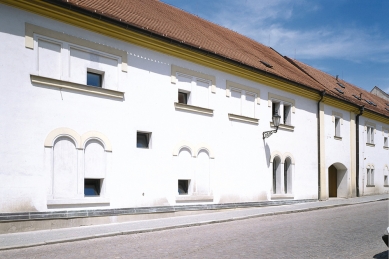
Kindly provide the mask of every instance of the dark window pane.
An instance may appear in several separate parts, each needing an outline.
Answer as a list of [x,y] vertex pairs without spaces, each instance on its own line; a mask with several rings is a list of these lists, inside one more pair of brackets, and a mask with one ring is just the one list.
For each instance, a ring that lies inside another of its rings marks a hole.
[[87,72],[87,85],[97,87],[101,87],[101,82],[102,76],[100,74],[90,73],[92,72]]
[[99,196],[100,194],[100,179],[84,179],[84,195],[87,196]]
[[139,133],[138,131],[137,136],[137,147],[140,148],[148,148],[149,146],[148,134],[146,133]]
[[180,103],[187,104],[187,95],[188,97],[187,93],[178,92],[178,102]]
[[189,180],[178,180],[178,191],[179,195],[188,194],[188,190]]

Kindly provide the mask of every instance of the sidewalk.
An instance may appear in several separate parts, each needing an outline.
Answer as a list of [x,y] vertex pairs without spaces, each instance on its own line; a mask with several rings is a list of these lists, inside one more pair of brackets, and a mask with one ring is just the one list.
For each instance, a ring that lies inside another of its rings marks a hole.
[[229,210],[221,210],[218,212],[202,214],[147,220],[119,223],[113,223],[105,225],[97,225],[73,228],[27,232],[7,234],[0,235],[0,250],[21,248],[82,240],[95,238],[138,233],[156,231],[167,229],[187,227],[245,219],[273,215],[299,212],[358,204],[383,200],[388,200],[388,194],[381,195],[367,196],[362,197],[345,199],[339,198],[330,199],[326,201],[321,201],[305,203],[298,203],[290,205],[264,207]]

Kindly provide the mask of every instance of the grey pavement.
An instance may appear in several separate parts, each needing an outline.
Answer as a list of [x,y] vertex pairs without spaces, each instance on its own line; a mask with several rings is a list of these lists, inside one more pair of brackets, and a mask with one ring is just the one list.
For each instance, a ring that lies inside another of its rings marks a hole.
[[249,208],[229,210],[221,210],[217,212],[157,219],[99,225],[87,226],[63,229],[46,230],[7,234],[0,235],[0,250],[14,249],[59,243],[76,241],[104,237],[115,236],[149,232],[169,229],[203,225],[258,217],[300,212],[322,209],[379,201],[384,200],[388,200],[389,194],[377,195],[345,199],[339,198],[333,198],[326,201],[321,201],[279,206]]

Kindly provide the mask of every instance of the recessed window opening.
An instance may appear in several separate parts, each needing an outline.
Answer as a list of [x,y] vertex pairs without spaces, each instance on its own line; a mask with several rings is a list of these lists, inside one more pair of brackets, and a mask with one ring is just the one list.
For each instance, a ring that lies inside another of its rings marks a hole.
[[334,89],[336,90],[340,93],[343,94],[345,93],[341,90],[337,88]]
[[100,74],[95,73],[87,71],[87,85],[90,86],[98,87],[102,87],[102,75]]
[[288,105],[284,104],[283,121],[284,124],[286,125],[290,125],[291,123],[291,105]]
[[151,133],[143,132],[137,132],[137,148],[142,148],[149,149],[150,147],[150,145]]
[[367,126],[367,143],[372,144],[374,144],[374,128],[370,126]]
[[384,175],[384,185],[387,186],[388,184],[388,176],[386,175]]
[[340,137],[340,118],[335,117],[335,135],[336,137]]
[[389,147],[388,144],[389,146],[388,141],[388,137],[384,137],[384,147]]
[[178,180],[178,194],[181,195],[187,195],[188,193],[190,180]]
[[280,115],[280,111],[279,113],[280,107],[280,103],[278,102],[273,101],[272,104],[272,117],[277,113],[279,115]]
[[84,196],[100,196],[101,186],[101,179],[84,179]]
[[352,96],[359,100],[361,100],[361,98],[360,97],[355,95],[354,93]]
[[189,93],[181,92],[179,90],[178,95],[178,103],[187,104],[188,104],[188,97]]

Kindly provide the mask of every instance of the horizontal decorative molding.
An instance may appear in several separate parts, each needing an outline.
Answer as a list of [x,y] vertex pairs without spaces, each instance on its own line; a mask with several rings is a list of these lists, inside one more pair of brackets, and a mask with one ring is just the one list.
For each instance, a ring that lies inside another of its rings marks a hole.
[[255,124],[258,124],[259,119],[250,117],[243,116],[229,113],[228,115],[229,119],[239,121],[247,122]]
[[342,137],[336,136],[334,136],[334,139],[337,140],[342,140]]
[[52,206],[57,205],[55,206],[64,205],[90,204],[108,204],[110,203],[110,199],[109,198],[97,197],[85,197],[87,198],[71,199],[53,199],[47,200],[47,204],[48,206]]
[[375,144],[370,143],[366,143],[366,146],[375,147]]
[[175,102],[174,104],[176,109],[180,110],[189,111],[200,113],[204,114],[213,115],[213,110],[211,109],[195,106],[179,103]]
[[192,202],[196,201],[203,202],[212,202],[213,200],[213,196],[209,195],[178,195],[180,196],[176,196],[176,202]]
[[180,73],[188,75],[199,78],[205,79],[210,81],[211,83],[211,89],[212,93],[216,93],[216,78],[215,76],[206,74],[192,70],[185,68],[180,67],[172,64],[171,67],[171,83],[176,84],[177,80],[176,75],[178,73]]
[[[280,124],[279,127],[279,129],[286,129],[284,130],[294,131],[295,126],[288,125],[282,124]],[[270,122],[270,125],[271,127],[275,127],[273,123],[274,122]]]
[[63,41],[77,45],[89,48],[103,52],[113,55],[121,57],[121,62],[122,62],[121,66],[123,72],[127,72],[127,68],[128,64],[127,59],[127,55],[128,55],[126,51],[117,49],[106,45],[104,45],[73,36],[63,33],[52,30],[42,27],[27,23],[25,25],[25,47],[27,48],[34,49],[34,33],[47,37]]
[[117,98],[122,99],[124,99],[124,92],[108,89],[95,87],[81,84],[74,83],[72,82],[55,79],[31,74],[30,76],[32,84],[33,83],[34,83],[43,85],[55,88],[64,89],[74,90],[75,91],[88,93],[105,96]]

